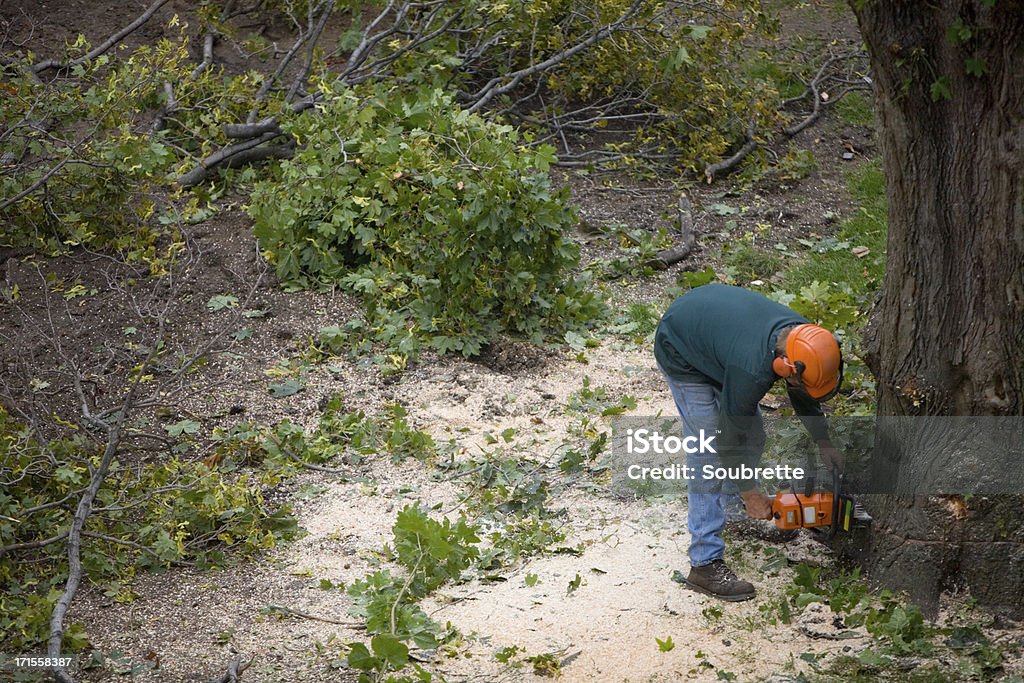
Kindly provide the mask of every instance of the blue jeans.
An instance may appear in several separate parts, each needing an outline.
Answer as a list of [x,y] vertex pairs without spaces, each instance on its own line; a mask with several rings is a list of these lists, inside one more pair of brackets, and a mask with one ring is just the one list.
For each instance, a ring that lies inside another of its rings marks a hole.
[[[739,502],[738,489],[733,482],[715,480],[698,484],[692,481],[688,487],[688,502],[687,523],[691,539],[688,553],[691,567],[699,567],[724,558],[724,541],[721,534],[728,516]],[[671,378],[662,370],[683,424],[684,436],[698,435],[700,429],[714,433],[717,425],[719,412],[719,390],[709,383],[683,382]],[[699,477],[705,463],[717,467],[721,464],[717,454],[696,452],[687,455],[687,465],[690,472]]]

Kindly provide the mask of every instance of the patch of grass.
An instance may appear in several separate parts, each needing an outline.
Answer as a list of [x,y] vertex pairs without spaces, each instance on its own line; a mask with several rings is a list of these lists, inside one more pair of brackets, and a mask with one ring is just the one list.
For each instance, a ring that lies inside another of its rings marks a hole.
[[788,72],[784,65],[774,60],[766,53],[760,53],[758,57],[752,60],[746,65],[745,70],[750,77],[756,80],[774,83],[781,99],[786,99],[800,96],[805,90],[806,86],[795,74]]
[[870,98],[859,92],[851,92],[835,103],[834,108],[841,121],[847,124],[871,128],[875,127],[875,119],[873,107]]
[[[887,229],[887,209],[884,180],[879,162],[873,161],[850,174],[847,181],[848,189],[859,205],[855,213],[843,221],[835,238],[838,243],[848,243],[848,247],[811,249],[801,260],[786,268],[782,275],[782,288],[794,292],[815,282],[849,286],[852,292],[859,295],[870,295],[880,286],[884,272]],[[857,256],[854,252],[855,247],[866,247],[869,251],[866,256]]]
[[730,274],[739,285],[745,285],[754,280],[767,279],[782,268],[782,260],[774,253],[763,251],[745,242],[740,242],[731,247],[725,261],[726,266],[725,271]]

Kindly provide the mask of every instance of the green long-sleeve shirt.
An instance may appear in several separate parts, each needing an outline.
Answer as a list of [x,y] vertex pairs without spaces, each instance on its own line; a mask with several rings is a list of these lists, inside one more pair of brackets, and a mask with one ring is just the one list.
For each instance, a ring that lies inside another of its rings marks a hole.
[[[682,381],[709,383],[719,389],[719,434],[716,440],[720,457],[726,465],[756,465],[761,455],[759,449],[747,447],[747,433],[760,401],[778,378],[772,368],[778,334],[783,328],[809,322],[793,310],[750,290],[718,284],[709,284],[692,290],[676,299],[663,315],[655,334],[654,351],[657,362],[670,377]],[[788,397],[814,440],[828,439],[828,432],[820,404],[804,392],[791,390],[787,385]],[[737,481],[740,489],[750,488],[754,482]]]

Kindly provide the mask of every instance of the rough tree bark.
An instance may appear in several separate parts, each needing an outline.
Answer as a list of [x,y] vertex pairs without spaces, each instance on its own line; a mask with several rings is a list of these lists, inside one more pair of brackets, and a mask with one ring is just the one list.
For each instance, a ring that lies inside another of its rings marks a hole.
[[[881,299],[865,336],[868,363],[878,380],[878,415],[1024,415],[1024,4],[1019,0],[940,0],[928,4],[909,0],[850,0],[870,55],[886,175],[889,216],[887,271]],[[927,608],[935,609],[941,591],[967,589],[983,605],[1024,615],[1024,529],[1018,496],[924,496],[886,497],[877,502],[875,530],[847,546],[881,583],[905,590]],[[896,470],[906,470],[935,455],[921,449],[903,449]]]

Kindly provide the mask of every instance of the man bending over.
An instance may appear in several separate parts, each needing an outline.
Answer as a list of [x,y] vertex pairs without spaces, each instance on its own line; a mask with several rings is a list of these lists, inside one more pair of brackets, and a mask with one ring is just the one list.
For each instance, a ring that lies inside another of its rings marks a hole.
[[[818,446],[821,459],[827,468],[844,468],[843,455],[831,444],[820,403],[836,395],[842,379],[842,360],[839,345],[831,332],[806,320],[793,310],[747,289],[711,283],[694,289],[675,300],[663,315],[655,333],[654,351],[658,366],[666,378],[687,436],[718,431],[716,454],[700,452],[686,455],[689,471],[699,473],[705,464],[754,467],[760,462],[765,436],[758,404],[776,380],[785,379],[790,402]],[[722,531],[726,523],[726,500],[738,492],[750,518],[771,519],[771,499],[758,490],[756,480],[698,481],[689,485],[687,522],[691,538],[689,554],[691,568],[686,584],[693,589],[730,602],[754,598],[754,585],[737,577],[724,562]]]

